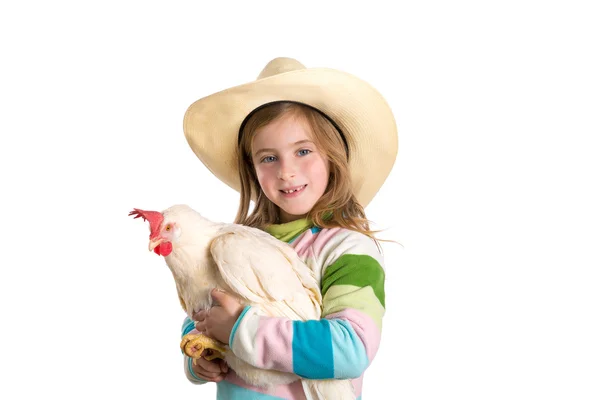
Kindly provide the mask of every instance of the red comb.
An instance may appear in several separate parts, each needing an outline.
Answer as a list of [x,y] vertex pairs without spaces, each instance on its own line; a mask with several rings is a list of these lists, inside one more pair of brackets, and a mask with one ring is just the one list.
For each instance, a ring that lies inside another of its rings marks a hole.
[[157,234],[161,225],[164,219],[162,213],[154,211],[147,211],[134,208],[135,209],[128,214],[130,216],[134,215],[134,219],[141,217],[145,220],[149,221],[150,225],[150,230],[151,232],[150,237]]

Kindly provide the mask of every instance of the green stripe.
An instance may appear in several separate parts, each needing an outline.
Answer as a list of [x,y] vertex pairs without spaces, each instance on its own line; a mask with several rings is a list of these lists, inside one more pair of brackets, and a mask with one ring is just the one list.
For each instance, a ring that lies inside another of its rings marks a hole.
[[369,316],[381,331],[382,321],[385,311],[383,306],[379,302],[370,286],[360,288],[350,285],[335,285],[328,290],[323,299],[323,310],[322,317],[339,312],[343,311],[349,308],[357,310]]
[[324,296],[331,287],[337,285],[352,285],[360,288],[370,286],[381,304],[385,309],[385,301],[384,286],[385,272],[378,262],[373,257],[366,255],[359,255],[347,254],[341,256],[332,264],[326,268],[321,284],[321,291]]

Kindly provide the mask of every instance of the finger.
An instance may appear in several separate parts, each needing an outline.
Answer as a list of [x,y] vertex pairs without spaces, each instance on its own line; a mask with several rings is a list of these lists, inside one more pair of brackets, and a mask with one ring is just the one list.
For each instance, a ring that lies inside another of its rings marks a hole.
[[228,364],[224,361],[226,360],[220,360],[219,365],[221,369],[222,372],[226,374],[228,371]]
[[226,374],[220,371],[218,372],[214,372],[205,370],[201,365],[193,365],[192,367],[193,373],[204,380],[218,382],[222,380]]
[[228,293],[222,290],[218,289],[214,289],[211,291],[211,295],[214,301],[219,305],[223,305],[229,301],[230,301],[231,297]]
[[211,361],[209,361],[203,358],[200,358],[196,360],[196,367],[197,367],[202,370],[206,373],[211,373],[216,376],[216,374],[219,374],[223,372],[219,364]]
[[200,369],[197,369],[193,371],[197,376],[202,378],[203,379],[213,381],[217,378],[224,374],[221,372],[216,373],[208,372],[207,372]]
[[212,297],[217,301],[220,306],[226,309],[230,309],[239,307],[243,303],[241,303],[239,298],[231,293],[216,289],[211,292]]
[[196,367],[197,368],[193,368],[193,371],[196,376],[207,381],[218,382],[222,380],[223,380],[225,374],[221,372],[217,373],[213,373],[204,371],[203,370]]
[[195,375],[205,380],[212,381],[216,378],[223,374],[222,372],[216,373],[208,372],[201,369],[202,368],[192,367],[193,371]]
[[206,317],[206,310],[202,310],[193,315],[193,319],[197,321],[204,320]]
[[225,374],[221,374],[212,379],[212,381],[217,383],[221,381],[225,378]]

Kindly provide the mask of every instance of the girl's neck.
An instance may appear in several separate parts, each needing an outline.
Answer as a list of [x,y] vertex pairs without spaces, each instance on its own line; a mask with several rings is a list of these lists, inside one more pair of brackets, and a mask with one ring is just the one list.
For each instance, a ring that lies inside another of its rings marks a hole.
[[283,241],[288,241],[292,239],[301,233],[309,229],[313,226],[312,222],[305,218],[301,218],[285,223],[277,224],[273,224],[266,227],[264,230],[273,236]]

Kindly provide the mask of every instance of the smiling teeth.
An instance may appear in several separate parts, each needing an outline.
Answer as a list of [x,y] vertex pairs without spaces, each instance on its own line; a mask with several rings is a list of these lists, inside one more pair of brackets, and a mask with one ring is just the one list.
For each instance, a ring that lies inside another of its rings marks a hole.
[[289,194],[300,190],[304,188],[306,186],[302,186],[296,189],[290,190],[283,190],[284,193]]

